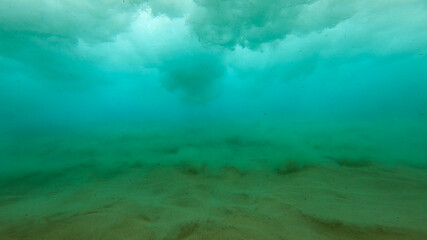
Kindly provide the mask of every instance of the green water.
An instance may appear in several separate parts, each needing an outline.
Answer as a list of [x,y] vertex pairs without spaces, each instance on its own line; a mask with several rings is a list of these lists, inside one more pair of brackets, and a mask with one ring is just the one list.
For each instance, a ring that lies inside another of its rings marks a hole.
[[[20,177],[56,172],[62,175],[75,167],[90,166],[91,171],[134,171],[122,166],[141,166],[155,169],[179,165],[193,173],[230,167],[243,171],[288,172],[301,171],[308,166],[335,166],[347,168],[398,167],[425,169],[427,163],[427,2],[423,0],[372,0],[352,1],[324,0],[111,0],[71,0],[59,1],[1,0],[0,5],[0,178],[9,191],[15,188],[12,182],[34,181],[21,194],[44,184],[44,180]],[[55,181],[55,173],[47,182]],[[6,198],[8,193],[0,191]]]
[[0,86],[1,172],[10,172],[92,161],[112,165],[130,161],[165,162],[184,160],[245,165],[252,164],[252,159],[263,159],[269,162],[286,160],[320,162],[343,158],[350,160],[425,165],[427,156],[426,143],[427,86],[426,49],[427,33],[424,29],[427,4],[423,1],[344,1],[124,1],[107,0],[99,1],[32,2],[22,1],[3,1],[0,6],[0,57],[1,79]]

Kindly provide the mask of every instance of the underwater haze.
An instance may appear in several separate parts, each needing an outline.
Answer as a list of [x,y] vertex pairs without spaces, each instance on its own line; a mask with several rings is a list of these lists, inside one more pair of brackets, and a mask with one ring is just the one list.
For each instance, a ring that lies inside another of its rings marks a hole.
[[159,0],[1,0],[0,6],[0,239],[345,239],[427,239],[427,50],[427,2],[422,0]]

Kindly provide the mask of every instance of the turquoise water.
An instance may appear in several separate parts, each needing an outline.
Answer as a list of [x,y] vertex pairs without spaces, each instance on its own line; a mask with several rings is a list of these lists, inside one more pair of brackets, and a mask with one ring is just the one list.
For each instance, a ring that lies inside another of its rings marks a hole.
[[[204,171],[215,174],[226,168],[234,168],[238,171],[264,171],[270,174],[299,172],[311,167],[328,166],[341,168],[356,176],[353,168],[363,169],[384,168],[426,169],[427,160],[427,2],[423,0],[366,1],[310,0],[249,0],[245,1],[193,0],[74,0],[58,1],[2,0],[0,4],[0,175],[4,189],[17,189],[13,182],[25,185],[19,193],[21,197],[49,182],[54,182],[56,176],[75,171],[76,175],[120,169],[123,173],[135,174],[132,166],[140,166],[144,169],[167,169],[174,166],[196,175]],[[424,202],[426,189],[420,188],[414,193],[419,201]],[[425,186],[426,176],[420,173],[418,186]],[[12,235],[5,239],[25,239],[24,235]],[[11,193],[5,190],[0,197],[10,199]],[[5,227],[0,234],[15,232]],[[3,209],[14,209],[12,205],[0,205]],[[48,240],[40,231],[35,236]],[[351,209],[351,203],[342,209]]]

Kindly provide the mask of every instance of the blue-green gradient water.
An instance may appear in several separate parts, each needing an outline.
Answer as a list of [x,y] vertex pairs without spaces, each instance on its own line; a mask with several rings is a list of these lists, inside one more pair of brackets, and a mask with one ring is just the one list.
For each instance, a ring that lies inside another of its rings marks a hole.
[[332,165],[348,167],[399,166],[426,169],[427,158],[427,2],[423,0],[227,0],[62,0],[1,0],[0,5],[0,176],[5,179],[43,172],[67,171],[76,166],[93,166],[97,169],[115,169],[125,166],[172,166],[183,163],[196,172],[205,167],[212,169],[232,167],[246,171],[274,171],[286,162],[290,172],[305,166]]
[[213,163],[249,163],[250,159],[320,161],[339,159],[425,164],[427,160],[427,30],[427,5],[425,1],[313,1],[306,0],[278,1],[128,1],[104,0],[94,1],[72,0],[58,2],[48,1],[6,1],[0,4],[0,61],[1,77],[0,88],[1,172],[10,172],[91,161],[113,164],[129,161],[175,161],[186,158]]

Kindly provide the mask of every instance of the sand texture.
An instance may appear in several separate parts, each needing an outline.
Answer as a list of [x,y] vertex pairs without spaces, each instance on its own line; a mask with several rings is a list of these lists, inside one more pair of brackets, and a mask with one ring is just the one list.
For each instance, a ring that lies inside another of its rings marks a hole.
[[83,165],[62,170],[29,174],[1,179],[0,192],[0,239],[5,240],[19,239],[46,240],[77,239],[81,240],[138,239],[163,239],[168,240],[189,239],[296,239],[300,240],[393,239],[427,239],[427,170],[407,167],[367,166],[320,166],[294,167],[290,164],[274,169],[242,170],[232,167],[214,169],[188,164],[149,167],[137,164],[119,167],[114,170],[103,170],[91,165]]

